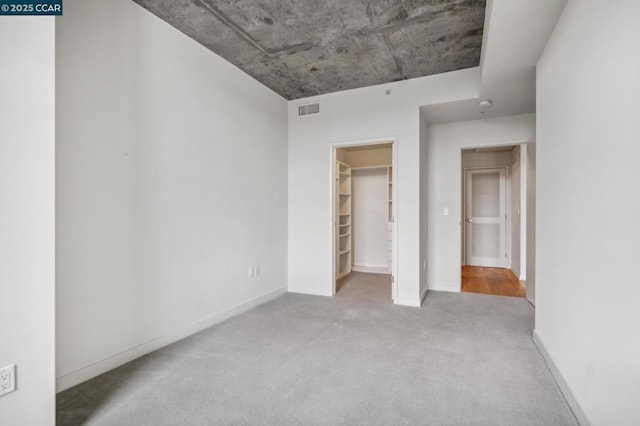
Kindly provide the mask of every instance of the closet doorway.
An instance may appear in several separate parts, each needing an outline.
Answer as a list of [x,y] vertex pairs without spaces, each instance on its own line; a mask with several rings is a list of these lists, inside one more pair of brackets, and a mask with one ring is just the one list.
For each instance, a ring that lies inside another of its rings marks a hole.
[[395,150],[395,140],[384,140],[332,145],[332,197],[333,275],[333,294],[341,297],[363,299],[372,301],[395,300],[396,288],[394,269],[395,265],[395,215],[396,171],[394,166]]

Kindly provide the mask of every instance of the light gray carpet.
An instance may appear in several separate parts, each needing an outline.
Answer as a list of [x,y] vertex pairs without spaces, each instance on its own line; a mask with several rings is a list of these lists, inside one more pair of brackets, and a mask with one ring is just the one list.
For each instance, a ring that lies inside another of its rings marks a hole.
[[532,341],[533,309],[525,299],[464,293],[429,293],[422,309],[391,305],[388,277],[359,274],[344,282],[336,298],[288,294],[168,347],[139,359],[58,395],[58,425],[322,425],[576,425],[575,421]]

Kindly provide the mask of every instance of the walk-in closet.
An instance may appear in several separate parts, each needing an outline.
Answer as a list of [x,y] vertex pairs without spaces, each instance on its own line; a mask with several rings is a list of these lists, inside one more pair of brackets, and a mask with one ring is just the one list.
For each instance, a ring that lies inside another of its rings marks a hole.
[[[393,245],[393,153],[392,144],[381,144],[336,148],[335,159],[335,241],[336,289],[339,294],[350,281],[351,274],[388,274],[388,291],[390,300]],[[356,281],[366,286],[366,275],[360,275]],[[375,277],[378,283],[381,277]]]

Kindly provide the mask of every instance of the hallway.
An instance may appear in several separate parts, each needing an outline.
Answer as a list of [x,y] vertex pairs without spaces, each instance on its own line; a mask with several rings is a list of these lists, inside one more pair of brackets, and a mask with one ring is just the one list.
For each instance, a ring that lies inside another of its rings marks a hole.
[[520,281],[510,269],[467,266],[462,266],[462,282],[461,291],[465,292],[517,297],[526,297],[526,285],[524,281]]

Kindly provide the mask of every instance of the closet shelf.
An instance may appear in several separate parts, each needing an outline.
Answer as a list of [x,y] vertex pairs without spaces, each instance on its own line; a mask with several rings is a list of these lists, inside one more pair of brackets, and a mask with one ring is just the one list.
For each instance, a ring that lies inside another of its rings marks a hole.
[[336,216],[339,217],[335,231],[340,243],[336,253],[336,265],[337,269],[336,274],[336,279],[339,279],[351,273],[352,255],[351,247],[352,243],[351,229],[352,223],[351,213],[353,200],[352,193],[352,170],[350,165],[336,160],[337,176],[335,190],[338,200],[336,207]]

